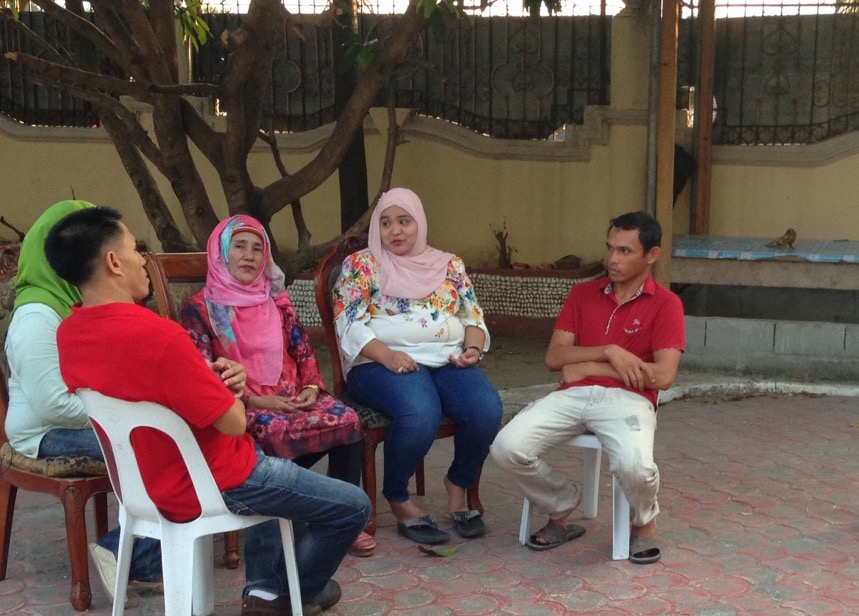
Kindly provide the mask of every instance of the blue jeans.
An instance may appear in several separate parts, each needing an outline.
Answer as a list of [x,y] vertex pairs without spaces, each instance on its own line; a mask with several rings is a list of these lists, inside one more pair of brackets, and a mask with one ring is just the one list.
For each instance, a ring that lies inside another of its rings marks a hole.
[[391,419],[385,440],[383,494],[389,501],[404,502],[409,499],[408,482],[431,447],[440,425],[443,413],[455,420],[454,457],[446,475],[453,484],[467,489],[473,486],[488,454],[490,446],[500,426],[502,407],[500,396],[479,367],[459,368],[449,363],[436,369],[421,365],[417,371],[401,374],[393,373],[380,364],[373,362],[354,367],[348,374],[348,391],[355,399],[379,411]]
[[[269,515],[289,519],[293,522],[296,555],[303,602],[310,602],[325,586],[339,566],[351,545],[367,524],[371,506],[367,495],[358,487],[303,468],[289,460],[266,456],[257,445],[257,463],[247,480],[239,487],[223,492],[222,496],[229,510],[239,515]],[[279,524],[273,520],[247,529],[244,553],[246,564],[246,585],[243,596],[252,590],[263,590],[283,596],[289,595]]]
[[[49,431],[42,438],[39,449],[39,458],[80,455],[104,461],[103,455],[93,428],[73,429],[57,428]],[[150,538],[137,538],[134,543],[129,579],[148,582],[161,580],[162,576],[160,541]],[[118,556],[120,527],[116,527],[98,539],[97,544],[113,552],[114,556]]]
[[90,426],[86,428],[76,429],[56,428],[48,431],[43,437],[40,443],[38,458],[45,458],[63,456],[84,456],[103,461],[103,455],[94,431]]

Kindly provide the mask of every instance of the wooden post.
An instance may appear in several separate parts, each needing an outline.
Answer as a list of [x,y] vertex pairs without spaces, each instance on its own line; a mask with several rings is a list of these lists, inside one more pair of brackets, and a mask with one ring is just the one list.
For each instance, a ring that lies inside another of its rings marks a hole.
[[695,194],[694,234],[708,235],[710,228],[710,196],[712,173],[713,94],[714,82],[715,48],[715,0],[700,0],[699,7],[702,27],[701,38],[700,73],[695,110],[695,126],[697,138],[697,168]]
[[673,234],[673,190],[676,100],[678,28],[680,0],[662,0],[662,12],[660,46],[659,81],[659,93],[657,125],[658,140],[657,145],[656,208],[656,217],[662,228],[663,233],[661,255],[654,268],[654,277],[661,284],[667,287],[670,282],[670,268]]

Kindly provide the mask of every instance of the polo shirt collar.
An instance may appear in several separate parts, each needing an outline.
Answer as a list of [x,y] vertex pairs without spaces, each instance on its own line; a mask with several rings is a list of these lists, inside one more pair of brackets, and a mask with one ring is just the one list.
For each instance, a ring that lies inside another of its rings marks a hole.
[[[655,291],[655,282],[649,273],[648,276],[636,292],[631,299],[634,299],[643,294],[650,295],[654,295]],[[613,286],[611,280],[606,277],[602,290],[605,295],[610,295],[613,291]]]

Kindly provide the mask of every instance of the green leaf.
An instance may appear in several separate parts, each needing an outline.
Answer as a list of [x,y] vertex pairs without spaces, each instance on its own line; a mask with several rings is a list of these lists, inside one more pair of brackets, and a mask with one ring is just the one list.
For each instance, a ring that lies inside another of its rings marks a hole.
[[19,19],[18,0],[0,0],[0,10],[7,9],[11,10],[13,20],[18,21]]
[[379,39],[373,39],[366,42],[362,47],[357,57],[357,61],[360,68],[363,71],[367,69],[378,54],[380,50]]
[[419,545],[418,548],[421,553],[431,556],[444,557],[448,557],[453,555],[457,552],[458,548],[465,544],[463,543],[451,546],[443,546]]

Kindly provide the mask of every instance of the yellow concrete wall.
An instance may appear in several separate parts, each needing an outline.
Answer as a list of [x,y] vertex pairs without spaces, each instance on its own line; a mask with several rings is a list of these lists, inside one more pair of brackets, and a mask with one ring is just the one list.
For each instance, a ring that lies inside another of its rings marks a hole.
[[[493,231],[506,228],[514,259],[537,266],[573,252],[586,261],[601,259],[607,221],[613,216],[644,204],[646,127],[641,122],[602,120],[607,137],[588,142],[584,153],[572,153],[565,142],[540,143],[523,151],[508,143],[509,157],[479,150],[480,144],[494,141],[432,119],[420,118],[405,122],[407,141],[398,150],[393,184],[411,187],[423,198],[427,210],[432,244],[461,255],[473,266],[492,266],[499,256]],[[853,134],[814,146],[715,148],[711,212],[712,235],[775,237],[792,226],[803,239],[859,239],[859,215],[855,214],[859,186],[859,135]],[[110,141],[99,130],[28,128],[0,119],[1,216],[25,231],[47,205],[72,196],[120,208],[133,232],[155,248],[160,247]],[[316,241],[331,238],[339,231],[339,185],[335,176],[304,199],[304,213]],[[384,135],[369,121],[366,133],[370,193],[376,192],[384,156]],[[272,223],[277,241],[287,249],[296,245],[291,213],[287,207]],[[271,180],[277,174],[265,148],[252,154],[252,175],[260,184]],[[676,234],[688,232],[691,189],[685,189],[675,209],[674,226]],[[204,177],[220,215],[227,213],[215,174],[203,164]],[[289,169],[297,169],[315,153],[285,147],[285,159]],[[12,233],[0,226],[0,239],[12,239]]]
[[[794,228],[800,239],[859,240],[859,133],[852,133],[823,143],[807,146],[715,148],[712,191],[711,234],[747,237],[777,237],[789,227]],[[751,158],[756,148],[769,156]]]
[[[494,141],[424,117],[404,123],[407,142],[398,149],[393,184],[411,187],[423,198],[427,210],[432,244],[462,255],[470,265],[491,266],[497,262],[497,246],[493,231],[506,228],[514,259],[534,265],[550,262],[572,252],[586,261],[601,259],[606,224],[610,217],[644,205],[646,127],[634,121],[607,123],[605,144],[596,139],[588,143],[584,154],[573,154],[564,142],[545,142],[524,151],[509,143],[507,159],[495,151],[479,152],[480,144]],[[791,226],[804,239],[859,239],[859,217],[856,213],[856,197],[859,191],[859,135],[851,134],[817,146],[715,148],[711,212],[712,235],[775,237]],[[44,208],[53,202],[74,196],[121,209],[133,232],[156,249],[159,245],[111,143],[99,130],[28,128],[0,119],[0,167],[2,174],[0,213],[13,225],[26,230]],[[339,231],[338,184],[335,176],[304,199],[304,213],[316,241],[331,238]],[[371,195],[377,190],[384,154],[384,136],[368,121],[367,135],[368,169]],[[287,207],[272,221],[276,239],[285,249],[296,245],[291,213]],[[259,149],[251,157],[252,174],[260,184],[271,180],[277,174],[265,149]],[[676,233],[688,232],[690,189],[686,188],[675,209],[674,224]],[[219,214],[227,213],[214,172],[202,167]],[[297,170],[314,152],[285,148],[287,166]],[[12,239],[11,231],[0,227],[0,239]],[[418,122],[421,130],[409,129]]]
[[[591,161],[502,160],[477,155],[448,144],[413,136],[398,151],[393,183],[411,188],[422,197],[428,217],[431,243],[460,255],[470,264],[495,266],[499,258],[494,232],[504,229],[508,234],[508,244],[514,248],[513,260],[535,265],[552,262],[567,254],[576,254],[586,260],[601,259],[608,217],[644,206],[644,160],[629,161],[628,151],[644,151],[645,129],[624,127],[608,146],[593,145]],[[548,148],[564,146],[548,142]]]

